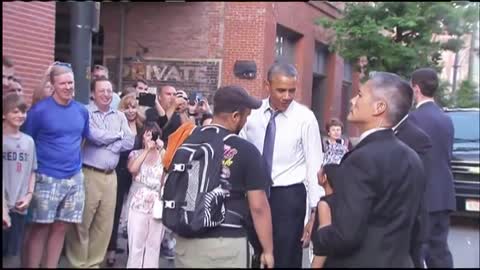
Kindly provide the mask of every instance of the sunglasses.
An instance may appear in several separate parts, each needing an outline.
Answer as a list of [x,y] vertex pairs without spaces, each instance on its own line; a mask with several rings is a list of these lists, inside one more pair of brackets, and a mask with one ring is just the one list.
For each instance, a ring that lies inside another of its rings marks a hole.
[[56,61],[52,64],[55,66],[62,66],[66,67],[70,69],[72,69],[72,67],[70,63],[61,62],[57,61]]

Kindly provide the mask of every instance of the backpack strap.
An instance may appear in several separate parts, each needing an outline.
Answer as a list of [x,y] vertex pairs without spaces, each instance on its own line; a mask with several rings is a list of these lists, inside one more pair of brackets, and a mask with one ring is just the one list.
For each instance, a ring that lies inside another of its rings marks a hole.
[[173,163],[172,166],[173,164],[172,172],[183,172],[187,169],[191,169],[192,167],[192,165],[191,164],[179,163]]
[[187,202],[183,202],[171,200],[163,200],[164,204],[164,207],[168,209],[173,209],[188,205],[187,204]]
[[223,227],[234,228],[243,228],[243,216],[236,212],[228,209],[226,207],[226,211],[225,218],[224,222],[219,225],[219,226]]

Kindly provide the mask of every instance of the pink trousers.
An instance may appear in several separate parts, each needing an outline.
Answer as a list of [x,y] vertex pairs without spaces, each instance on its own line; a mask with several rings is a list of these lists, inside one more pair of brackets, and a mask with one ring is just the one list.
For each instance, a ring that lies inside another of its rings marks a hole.
[[129,209],[127,228],[128,232],[128,236],[129,254],[127,264],[127,268],[158,268],[159,264],[160,248],[164,233],[165,230],[161,220],[153,219],[151,214],[144,214],[133,209]]

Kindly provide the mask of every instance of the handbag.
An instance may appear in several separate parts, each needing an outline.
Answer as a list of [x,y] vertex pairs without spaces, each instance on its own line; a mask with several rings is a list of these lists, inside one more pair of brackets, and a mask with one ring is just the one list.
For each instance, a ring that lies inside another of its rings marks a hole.
[[155,219],[162,219],[163,211],[163,201],[158,198],[156,199],[155,199],[152,212],[152,217]]

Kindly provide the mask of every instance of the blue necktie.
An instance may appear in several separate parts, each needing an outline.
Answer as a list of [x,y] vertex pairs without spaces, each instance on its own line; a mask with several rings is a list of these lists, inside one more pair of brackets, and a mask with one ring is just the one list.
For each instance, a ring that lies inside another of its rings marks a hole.
[[[270,109],[271,116],[267,126],[265,136],[263,148],[263,157],[266,163],[269,176],[271,176],[272,172],[272,163],[273,155],[275,140],[276,126],[275,122],[275,118],[279,113],[279,111],[274,111]],[[267,195],[269,195],[269,191],[268,189]]]

